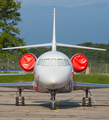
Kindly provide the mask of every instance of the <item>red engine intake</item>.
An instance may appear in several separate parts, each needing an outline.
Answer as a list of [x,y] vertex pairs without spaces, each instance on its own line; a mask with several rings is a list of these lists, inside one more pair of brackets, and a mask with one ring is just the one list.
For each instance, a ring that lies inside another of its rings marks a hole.
[[80,72],[84,71],[87,67],[88,63],[88,61],[86,57],[87,56],[85,56],[81,54],[77,54],[75,55],[71,58],[71,62],[75,72]]
[[21,57],[19,62],[21,67],[24,71],[28,72],[33,70],[37,59],[33,54],[29,53],[28,53],[26,54],[25,54]]

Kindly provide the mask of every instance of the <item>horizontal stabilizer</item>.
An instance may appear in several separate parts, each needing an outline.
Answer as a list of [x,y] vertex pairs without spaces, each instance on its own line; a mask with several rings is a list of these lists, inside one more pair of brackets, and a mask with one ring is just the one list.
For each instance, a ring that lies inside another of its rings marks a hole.
[[[43,47],[52,46],[52,43],[45,43],[47,44],[42,44],[32,45],[24,46],[14,47],[6,48],[2,48],[2,50],[9,50],[16,49],[29,48],[39,47]],[[89,47],[80,46],[74,45],[65,44],[57,43],[56,46],[68,47],[77,48],[86,49],[97,50],[102,51],[106,51],[106,49],[97,48]]]
[[14,47],[6,48],[2,48],[2,50],[9,50],[16,49],[27,48],[40,47],[52,46],[52,43],[45,43],[47,44],[42,44],[32,45],[24,46]]
[[97,48],[89,47],[80,46],[74,45],[65,44],[57,43],[57,46],[68,47],[76,48],[87,49],[95,50],[106,51],[106,49]]

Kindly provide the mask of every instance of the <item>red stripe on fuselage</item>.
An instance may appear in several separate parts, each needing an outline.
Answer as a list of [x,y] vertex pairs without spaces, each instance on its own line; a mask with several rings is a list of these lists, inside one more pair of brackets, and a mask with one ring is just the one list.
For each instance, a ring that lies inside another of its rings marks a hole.
[[74,72],[72,72],[73,74],[73,81],[75,81],[75,76]]
[[71,90],[73,90],[72,80],[71,83]]
[[37,82],[36,91],[38,91],[38,84]]

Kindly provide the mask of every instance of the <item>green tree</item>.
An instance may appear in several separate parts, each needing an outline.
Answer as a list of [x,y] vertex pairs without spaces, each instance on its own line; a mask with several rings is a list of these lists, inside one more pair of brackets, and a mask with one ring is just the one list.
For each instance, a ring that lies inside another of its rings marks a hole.
[[[12,0],[0,0],[0,35],[1,33],[0,38],[0,48],[13,47],[26,45],[25,41],[24,43],[24,38],[19,38],[18,35],[20,35],[20,31],[19,28],[16,27],[17,24],[18,26],[18,22],[21,21],[20,14],[20,12],[19,11],[21,7],[21,3],[19,2],[15,2]],[[21,50],[16,50],[4,51],[0,50],[1,54],[1,55],[5,56],[3,55],[10,55],[10,54],[14,56],[17,55],[18,55],[18,56],[27,52],[28,52],[28,49],[19,49]]]

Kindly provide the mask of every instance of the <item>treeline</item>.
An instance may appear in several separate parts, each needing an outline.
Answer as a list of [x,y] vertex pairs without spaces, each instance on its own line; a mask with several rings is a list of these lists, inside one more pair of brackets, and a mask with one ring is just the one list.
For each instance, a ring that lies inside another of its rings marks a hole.
[[[83,54],[87,57],[89,61],[92,61],[100,63],[109,63],[109,44],[97,44],[99,43],[94,44],[90,42],[85,42],[87,43],[77,44],[80,46],[85,46],[89,47],[102,48],[107,50],[106,52],[104,51],[91,50],[83,49],[74,48],[62,47],[57,47],[57,51],[63,52],[65,54],[70,58],[75,54],[79,53]],[[49,51],[52,49],[50,48],[40,47],[42,48],[31,48],[29,49],[30,53],[32,53],[38,57],[45,52]]]

